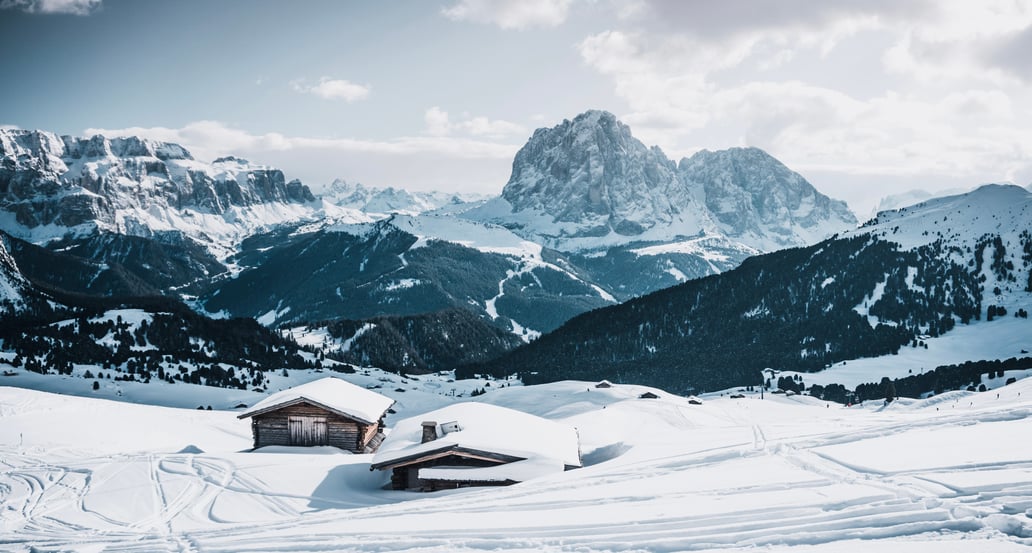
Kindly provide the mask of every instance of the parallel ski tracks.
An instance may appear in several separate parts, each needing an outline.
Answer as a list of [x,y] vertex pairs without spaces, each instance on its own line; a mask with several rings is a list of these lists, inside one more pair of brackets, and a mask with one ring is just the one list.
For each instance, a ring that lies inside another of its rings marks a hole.
[[[763,425],[751,420],[744,425],[752,441],[620,465],[620,461],[521,485],[358,508],[325,509],[303,512],[298,507],[310,497],[271,492],[260,478],[219,457],[189,454],[113,456],[105,460],[87,459],[59,466],[28,456],[5,459],[0,466],[1,529],[17,529],[16,537],[0,535],[0,550],[12,545],[20,549],[59,550],[95,545],[114,551],[218,552],[223,551],[320,551],[363,548],[374,542],[382,550],[462,548],[643,551],[831,543],[843,539],[873,539],[947,532],[974,532],[991,527],[990,516],[1028,517],[1032,510],[1032,482],[964,489],[939,482],[935,475],[1004,469],[1032,471],[1032,460],[894,471],[879,471],[851,465],[822,452],[820,448],[931,427],[972,424],[969,414],[869,424],[820,434],[773,440]],[[662,499],[673,506],[723,494],[750,494],[769,499],[785,494],[818,494],[829,485],[858,487],[864,492],[838,502],[798,503],[771,501],[757,508],[710,514],[669,512],[635,517],[635,504],[649,499],[631,494],[606,497],[604,502],[629,514],[627,522],[595,522],[559,516],[554,524],[514,527],[487,524],[420,531],[372,531],[363,529],[362,521],[391,517],[423,517],[446,511],[457,516],[496,512],[500,521],[513,511],[555,510],[559,514],[598,506],[599,499],[586,498],[552,501],[534,498],[543,491],[556,498],[592,486],[663,477],[692,478],[693,471],[723,463],[772,456],[810,476],[799,482],[762,482],[715,490],[698,489],[670,490]],[[147,469],[154,509],[134,521],[126,522],[90,508],[88,497],[130,467]],[[234,523],[218,518],[218,498],[227,493],[243,495],[262,506],[273,520],[259,523]],[[1004,422],[1032,418],[1030,408],[979,414],[979,422]],[[82,516],[66,520],[51,505],[67,505],[70,498]],[[1032,539],[1018,532],[1009,537],[1017,543],[1032,545]],[[91,468],[105,464],[110,465],[100,480]]]

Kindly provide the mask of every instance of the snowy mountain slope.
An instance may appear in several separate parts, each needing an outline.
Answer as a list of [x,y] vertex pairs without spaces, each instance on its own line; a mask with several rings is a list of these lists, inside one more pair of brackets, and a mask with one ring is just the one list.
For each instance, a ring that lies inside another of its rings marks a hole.
[[21,272],[14,258],[10,252],[10,238],[0,231],[0,316],[6,316],[23,308],[26,301],[26,297],[30,292],[31,285]]
[[391,214],[415,215],[445,207],[461,206],[470,202],[476,202],[488,199],[487,195],[463,193],[454,193],[435,191],[412,191],[390,187],[384,188],[368,187],[358,183],[349,183],[343,179],[336,179],[318,196],[322,199],[339,206],[360,211],[375,217],[385,217]]
[[500,223],[527,237],[534,237],[550,247],[567,252],[601,250],[634,242],[669,242],[700,236],[722,236],[749,248],[764,251],[808,244],[855,225],[855,218],[842,202],[834,201],[816,191],[807,181],[759,149],[740,148],[716,152],[703,151],[674,165],[657,147],[648,148],[632,136],[629,128],[604,111],[588,111],[551,129],[539,129],[515,157],[512,174],[500,197],[468,211],[464,217]]
[[883,212],[860,228],[843,234],[843,236],[871,236],[895,242],[910,250],[934,245],[947,253],[955,263],[965,263],[974,268],[982,283],[982,315],[987,317],[989,305],[1003,306],[1013,312],[1018,309],[1029,309],[1029,294],[1032,290],[1032,192],[1015,185],[989,184],[965,194],[932,199],[925,202],[893,211]]
[[[0,386],[0,449],[5,467],[0,473],[6,509],[0,513],[3,542],[14,550],[121,551],[135,550],[420,551],[741,551],[764,550],[807,553],[932,550],[998,553],[1027,550],[1031,527],[1023,511],[1032,500],[1029,442],[1012,438],[1026,428],[1032,407],[1032,379],[1001,388],[1000,396],[955,392],[958,408],[939,411],[940,401],[897,402],[887,408],[832,408],[806,397],[705,397],[702,406],[653,388],[659,399],[636,399],[647,388],[620,385],[603,391],[578,381],[492,391],[478,399],[577,426],[585,468],[501,488],[477,488],[430,494],[382,490],[387,475],[367,470],[372,455],[342,455],[321,449],[269,448],[251,453],[249,425],[230,412],[171,409],[52,395]],[[437,395],[437,408],[454,401]]]
[[577,275],[539,246],[518,237],[503,228],[459,219],[429,215],[414,217],[397,215],[373,224],[303,229],[293,233],[281,232],[245,240],[240,255],[232,261],[244,269],[237,277],[219,282],[201,298],[206,310],[256,318],[267,325],[347,318],[365,319],[382,315],[411,315],[458,307],[468,309],[525,338],[555,327],[577,313],[614,302],[614,298],[596,284]]
[[[917,347],[905,347],[892,355],[843,361],[816,373],[798,373],[785,370],[784,375],[799,376],[807,386],[814,384],[825,385],[840,384],[851,390],[864,383],[880,381],[882,377],[898,379],[926,372],[943,365],[959,365],[972,360],[1021,358],[1029,357],[1032,350],[1032,323],[1027,319],[1011,316],[997,319],[990,324],[960,325],[948,333],[937,337],[923,337]],[[985,379],[988,388],[995,388],[993,379]],[[1032,375],[1007,374],[1020,378]],[[1006,379],[1002,378],[995,385],[1002,385]]]
[[1027,223],[1032,217],[1032,192],[1019,186],[1007,184],[985,184],[970,192],[950,196],[938,197],[919,203],[879,213],[877,217],[858,228],[843,232],[842,236],[861,235],[872,235],[897,242],[906,248],[929,244],[941,239],[947,244],[963,248],[974,247],[975,243],[985,235],[1002,232],[1016,239],[1028,227]]
[[89,234],[97,229],[120,234],[148,237],[158,232],[178,232],[211,248],[216,257],[224,257],[242,237],[278,224],[329,217],[368,221],[368,216],[316,200],[307,187],[296,180],[287,182],[281,171],[233,157],[220,158],[209,164],[196,160],[183,148],[175,144],[156,142],[135,137],[111,138],[98,135],[90,138],[59,137],[49,132],[5,129],[0,130],[0,157],[4,163],[0,175],[0,226],[11,234],[38,244],[69,235]]
[[452,308],[429,313],[403,316],[383,316],[362,320],[340,320],[292,328],[287,331],[293,339],[326,353],[335,354],[335,358],[357,365],[379,367],[400,374],[420,374],[451,369],[456,366],[494,358],[523,343],[511,330],[496,326],[470,310],[462,308]]
[[176,233],[169,233],[149,238],[101,232],[77,238],[67,238],[52,242],[46,248],[12,237],[0,230],[0,235],[7,236],[9,250],[24,275],[39,287],[95,296],[158,296],[171,289],[180,293],[195,293],[207,287],[211,278],[226,273],[227,268],[210,254],[208,250]]
[[[618,305],[578,316],[559,329],[491,363],[470,367],[469,372],[521,373],[529,383],[575,377],[633,381],[685,391],[719,389],[742,383],[758,383],[763,368],[813,372],[843,361],[893,354],[905,347],[924,347],[924,338],[946,335],[961,325],[994,325],[1002,318],[1018,318],[1025,324],[1032,300],[1032,193],[1019,187],[989,185],[965,195],[939,199],[882,215],[865,227],[807,248],[790,249],[751,258],[733,271],[687,283]],[[968,350],[982,351],[975,343]]]
[[678,173],[686,189],[698,194],[697,189],[701,188],[706,209],[716,219],[723,234],[759,251],[772,251],[786,247],[812,244],[856,225],[856,219],[844,202],[833,200],[819,192],[802,177],[759,148],[733,148],[716,152],[704,150],[678,162]]
[[[292,341],[245,319],[211,320],[191,312],[184,306],[164,298],[126,302],[107,301],[108,306],[95,299],[79,296],[70,299],[83,301],[84,306],[65,307],[52,313],[31,313],[29,317],[7,318],[5,327],[0,332],[0,357],[15,368],[50,376],[79,374],[87,378],[149,382],[153,380],[171,383],[186,382],[242,389],[262,387],[266,380],[265,373],[287,368],[296,369],[314,367],[314,357]],[[92,366],[95,377],[82,372],[82,366]]]
[[877,217],[878,213],[885,211],[890,211],[909,206],[928,200],[932,198],[956,195],[969,192],[973,189],[953,189],[938,191],[934,193],[925,190],[915,189],[887,196],[881,198],[876,206],[868,217],[868,219]]

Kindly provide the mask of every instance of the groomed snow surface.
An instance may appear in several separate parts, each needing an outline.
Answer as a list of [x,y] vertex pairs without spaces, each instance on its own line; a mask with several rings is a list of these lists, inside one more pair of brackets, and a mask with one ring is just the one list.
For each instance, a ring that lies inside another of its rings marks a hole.
[[[585,381],[497,388],[475,399],[526,412],[577,427],[584,467],[509,486],[422,493],[384,490],[389,474],[368,469],[372,455],[350,455],[331,448],[266,448],[252,453],[249,422],[236,419],[236,411],[196,411],[52,394],[20,388],[0,387],[0,551],[653,551],[718,550],[820,552],[1004,552],[1028,550],[1032,536],[1032,378],[986,393],[951,392],[934,398],[847,408],[800,396],[744,397],[706,396],[701,406],[659,390],[622,385],[600,390]],[[439,395],[438,409],[458,400]],[[638,399],[646,389],[660,398]]]

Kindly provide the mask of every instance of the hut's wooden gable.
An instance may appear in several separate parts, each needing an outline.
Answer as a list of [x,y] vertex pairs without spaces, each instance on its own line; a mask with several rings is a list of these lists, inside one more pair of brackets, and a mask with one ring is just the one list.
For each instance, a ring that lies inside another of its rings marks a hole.
[[290,446],[332,446],[357,453],[365,453],[370,445],[379,434],[379,424],[369,424],[349,418],[311,403],[302,401],[264,412],[251,417],[255,448],[273,445]]

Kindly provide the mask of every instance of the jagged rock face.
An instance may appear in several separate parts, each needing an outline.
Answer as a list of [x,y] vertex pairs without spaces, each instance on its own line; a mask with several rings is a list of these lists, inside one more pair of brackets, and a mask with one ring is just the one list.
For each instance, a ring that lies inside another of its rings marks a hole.
[[[817,192],[811,184],[760,149],[738,148],[716,152],[704,151],[681,161],[678,167],[656,147],[649,148],[633,137],[629,128],[607,112],[589,111],[550,129],[538,129],[514,159],[512,175],[502,194],[511,207],[511,227],[525,234],[548,237],[552,246],[562,249],[564,240],[573,249],[592,249],[589,241],[568,238],[599,237],[601,247],[631,241],[668,241],[687,236],[721,235],[762,251],[807,244],[856,225],[856,219],[843,202],[835,201]],[[489,219],[506,225],[506,215]]]
[[729,236],[740,237],[754,235],[784,246],[800,245],[797,237],[815,234],[811,240],[817,240],[838,230],[844,230],[856,225],[856,220],[844,202],[833,200],[817,191],[808,181],[759,148],[733,148],[715,152],[705,150],[680,161],[677,172],[687,188],[703,188],[706,207]]
[[515,157],[511,177],[501,195],[512,204],[514,211],[539,210],[550,215],[558,222],[588,222],[580,231],[581,236],[602,236],[612,231],[624,235],[635,235],[658,224],[670,222],[676,209],[669,201],[667,192],[677,181],[675,167],[658,148],[648,148],[632,136],[629,128],[608,112],[590,111],[550,129],[538,129]]
[[187,150],[179,145],[152,141],[134,137],[110,139],[99,135],[88,138],[61,137],[42,131],[4,130],[0,132],[0,208],[13,213],[18,223],[30,228],[51,224],[72,227],[93,222],[112,224],[119,209],[191,209],[220,214],[232,206],[246,206],[271,202],[309,202],[315,199],[307,187],[297,181],[286,182],[282,172],[275,169],[251,166],[245,159],[223,158],[210,165],[194,160]]
[[30,285],[20,271],[13,257],[10,253],[7,241],[8,236],[0,231],[0,315],[5,315],[15,312],[25,304],[25,296]]

